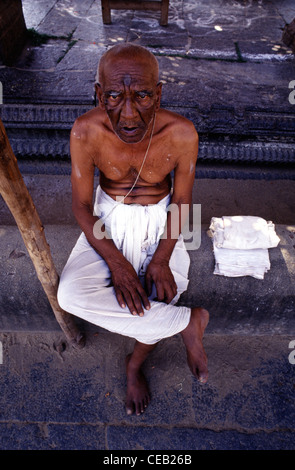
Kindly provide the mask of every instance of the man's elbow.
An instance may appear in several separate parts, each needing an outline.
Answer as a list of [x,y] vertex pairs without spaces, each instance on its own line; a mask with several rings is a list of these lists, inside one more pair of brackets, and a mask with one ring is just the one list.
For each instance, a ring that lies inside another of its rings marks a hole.
[[192,194],[184,194],[186,195],[181,195],[174,197],[172,197],[171,202],[172,203],[176,204],[178,207],[187,206],[187,205],[190,207],[192,203]]
[[93,209],[92,205],[82,203],[73,199],[72,202],[72,213],[80,225],[86,217],[90,215],[93,215]]

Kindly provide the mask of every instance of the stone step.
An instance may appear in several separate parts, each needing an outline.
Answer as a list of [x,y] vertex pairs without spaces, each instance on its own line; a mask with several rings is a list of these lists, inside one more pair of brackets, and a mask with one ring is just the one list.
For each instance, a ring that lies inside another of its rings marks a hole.
[[[189,118],[195,125],[200,137],[199,154],[199,162],[204,165],[214,165],[221,171],[224,165],[239,164],[239,173],[249,175],[248,167],[252,169],[259,168],[272,170],[274,174],[283,173],[285,178],[294,178],[295,149],[294,140],[295,122],[294,115],[282,110],[278,112],[251,108],[239,112],[233,107],[219,106],[213,105],[206,110],[200,110],[198,105],[189,105],[185,107],[181,104],[172,106],[170,101],[165,107],[175,111]],[[61,160],[69,161],[70,155],[69,142],[70,130],[76,118],[90,109],[92,105],[74,105],[66,103],[56,104],[12,104],[1,105],[0,116],[4,124],[14,153],[22,161],[26,161],[31,158],[35,158],[35,166],[40,165],[44,159]]]
[[[134,451],[132,455],[145,459],[144,449],[152,455],[154,450],[176,452],[182,451],[195,457],[193,450],[294,450],[294,393],[295,365],[290,362],[290,341],[295,337],[272,334],[264,336],[208,335],[203,339],[208,359],[209,379],[206,385],[201,385],[192,376],[186,362],[185,350],[180,335],[160,342],[145,362],[144,370],[151,392],[151,402],[143,415],[127,417],[124,409],[126,384],[124,358],[132,350],[133,342],[107,332],[93,331],[88,335],[85,349],[78,351],[69,347],[59,332],[16,332],[0,334],[0,339],[3,351],[3,360],[1,365],[0,426],[2,450],[83,450]],[[103,452],[94,456],[97,465],[107,454]]]
[[[191,307],[202,305],[210,311],[211,319],[208,329],[208,334],[243,335],[295,334],[295,285],[294,281],[295,271],[295,226],[276,225],[276,231],[281,241],[278,247],[269,250],[271,268],[262,280],[246,277],[233,278],[214,275],[214,258],[211,240],[206,233],[208,226],[196,228],[194,234],[196,238],[200,237],[200,246],[187,244],[191,261],[188,290],[181,297],[181,303]],[[0,331],[55,331],[59,329],[30,259],[25,248],[19,232],[16,226],[2,226],[0,230],[1,265],[0,280],[1,293],[0,302]],[[75,225],[45,225],[45,235],[49,244],[56,267],[60,274],[81,230]],[[82,327],[87,329],[89,325],[82,321]]]
[[294,7],[291,0],[275,6],[267,3],[236,6],[229,1],[220,12],[219,2],[193,2],[180,8],[178,1],[170,0],[169,27],[161,27],[152,12],[115,11],[113,25],[103,26],[100,3],[88,0],[76,5],[74,11],[66,9],[60,0],[52,0],[41,9],[33,7],[37,1],[23,0],[23,10],[28,28],[35,28],[35,41],[31,38],[21,55],[11,67],[2,66],[0,79],[3,87],[3,102],[0,107],[0,116],[7,130],[14,152],[21,159],[35,158],[35,165],[39,165],[44,158],[55,160],[69,160],[69,133],[75,118],[94,106],[94,81],[99,58],[111,45],[124,41],[135,42],[150,49],[159,61],[160,79],[163,83],[162,107],[178,112],[193,121],[200,135],[199,163],[203,165],[215,165],[214,171],[205,169],[209,178],[219,177],[225,165],[238,165],[240,176],[252,177],[254,170],[264,178],[264,170],[276,176],[278,172],[285,178],[293,176],[295,159],[294,78],[294,56],[281,40],[283,27],[294,18]]

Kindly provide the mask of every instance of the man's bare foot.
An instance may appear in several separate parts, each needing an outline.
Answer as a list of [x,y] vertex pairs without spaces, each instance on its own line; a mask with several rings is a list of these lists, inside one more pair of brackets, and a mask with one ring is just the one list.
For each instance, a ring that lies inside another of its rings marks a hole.
[[190,321],[187,327],[181,333],[184,343],[186,347],[188,364],[194,376],[203,384],[207,382],[208,378],[207,357],[202,344],[203,335],[209,321],[209,315],[208,311],[202,308],[193,308]]
[[144,412],[150,401],[150,395],[147,383],[145,378],[141,370],[133,367],[130,360],[132,355],[128,355],[126,359],[127,386],[126,407],[126,411],[128,415],[132,415],[134,412],[137,416]]

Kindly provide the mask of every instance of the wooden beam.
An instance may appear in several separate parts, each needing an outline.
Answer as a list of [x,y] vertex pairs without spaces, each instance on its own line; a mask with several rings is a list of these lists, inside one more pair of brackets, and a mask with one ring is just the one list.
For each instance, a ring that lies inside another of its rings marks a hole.
[[123,10],[127,9],[132,10],[153,10],[157,11],[161,10],[161,5],[162,1],[152,0],[139,1],[125,0],[109,0],[109,4],[111,9]]
[[0,193],[5,201],[13,216],[21,234],[25,245],[35,268],[38,277],[46,294],[56,318],[56,319],[67,338],[72,345],[79,348],[83,347],[85,343],[85,339],[75,324],[72,315],[62,310],[59,305],[57,299],[57,293],[59,278],[51,256],[50,248],[46,240],[43,227],[35,206],[24,182],[18,166],[17,161],[9,142],[3,123],[0,118]]

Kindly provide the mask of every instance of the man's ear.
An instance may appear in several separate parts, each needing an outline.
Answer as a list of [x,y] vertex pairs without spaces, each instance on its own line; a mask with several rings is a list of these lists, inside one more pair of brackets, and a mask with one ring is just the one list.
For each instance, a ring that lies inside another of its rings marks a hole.
[[156,102],[156,111],[158,111],[160,107],[161,98],[162,90],[162,82],[158,82],[156,89],[156,96],[157,94]]
[[101,109],[105,109],[105,106],[103,98],[103,92],[100,84],[96,82],[95,85],[95,92],[98,99],[99,104],[101,108]]

